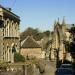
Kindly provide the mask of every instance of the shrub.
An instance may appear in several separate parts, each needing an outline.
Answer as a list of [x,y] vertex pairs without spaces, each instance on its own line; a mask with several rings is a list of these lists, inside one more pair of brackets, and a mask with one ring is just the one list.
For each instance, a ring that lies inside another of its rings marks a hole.
[[23,56],[19,53],[15,53],[14,56],[14,62],[24,62],[25,60],[24,56]]

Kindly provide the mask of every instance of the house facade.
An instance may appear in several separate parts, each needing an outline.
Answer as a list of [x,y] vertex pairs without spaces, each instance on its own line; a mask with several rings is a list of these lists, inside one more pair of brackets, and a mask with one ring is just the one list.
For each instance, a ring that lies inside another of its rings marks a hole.
[[20,17],[15,14],[12,12],[11,11],[10,7],[9,9],[5,8],[4,7],[0,5],[0,61],[3,62],[14,62],[14,52],[17,52],[15,51],[19,52],[20,47],[19,49],[20,45],[20,40],[19,31]]
[[34,41],[36,40],[31,36],[28,36],[26,39],[21,42],[21,55],[23,55],[26,59],[26,57],[33,58],[42,58],[42,51],[41,46],[36,42],[38,41]]

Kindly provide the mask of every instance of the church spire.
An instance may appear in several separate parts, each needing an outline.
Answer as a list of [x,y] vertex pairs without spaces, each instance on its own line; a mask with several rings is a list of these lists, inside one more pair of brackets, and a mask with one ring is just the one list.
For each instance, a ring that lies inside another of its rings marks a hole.
[[57,24],[56,19],[54,22],[54,30]]
[[54,26],[56,26],[57,22],[56,24],[56,19],[54,22]]
[[57,23],[60,24],[59,21],[59,16],[58,19]]
[[63,19],[62,24],[65,25],[65,16],[63,16]]

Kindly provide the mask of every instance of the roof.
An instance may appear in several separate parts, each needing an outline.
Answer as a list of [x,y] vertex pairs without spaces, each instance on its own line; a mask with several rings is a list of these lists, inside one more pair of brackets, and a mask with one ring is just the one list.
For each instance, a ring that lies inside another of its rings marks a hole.
[[7,9],[9,8],[5,8],[4,6],[0,5],[0,9],[1,7],[4,11],[5,9],[4,13],[6,11],[10,13],[10,15],[16,16],[14,17],[18,19],[20,20],[20,17],[15,14],[8,9],[10,9],[12,8]]
[[41,48],[41,47],[35,40],[35,38],[34,40],[32,36],[27,36],[27,38],[21,42],[21,48]]

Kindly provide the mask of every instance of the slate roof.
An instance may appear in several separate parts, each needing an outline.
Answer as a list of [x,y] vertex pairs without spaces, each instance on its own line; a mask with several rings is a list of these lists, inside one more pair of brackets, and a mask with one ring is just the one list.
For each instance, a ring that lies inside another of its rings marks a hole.
[[35,40],[35,38],[34,40],[32,36],[28,36],[26,39],[21,42],[21,48],[41,48],[41,47]]

